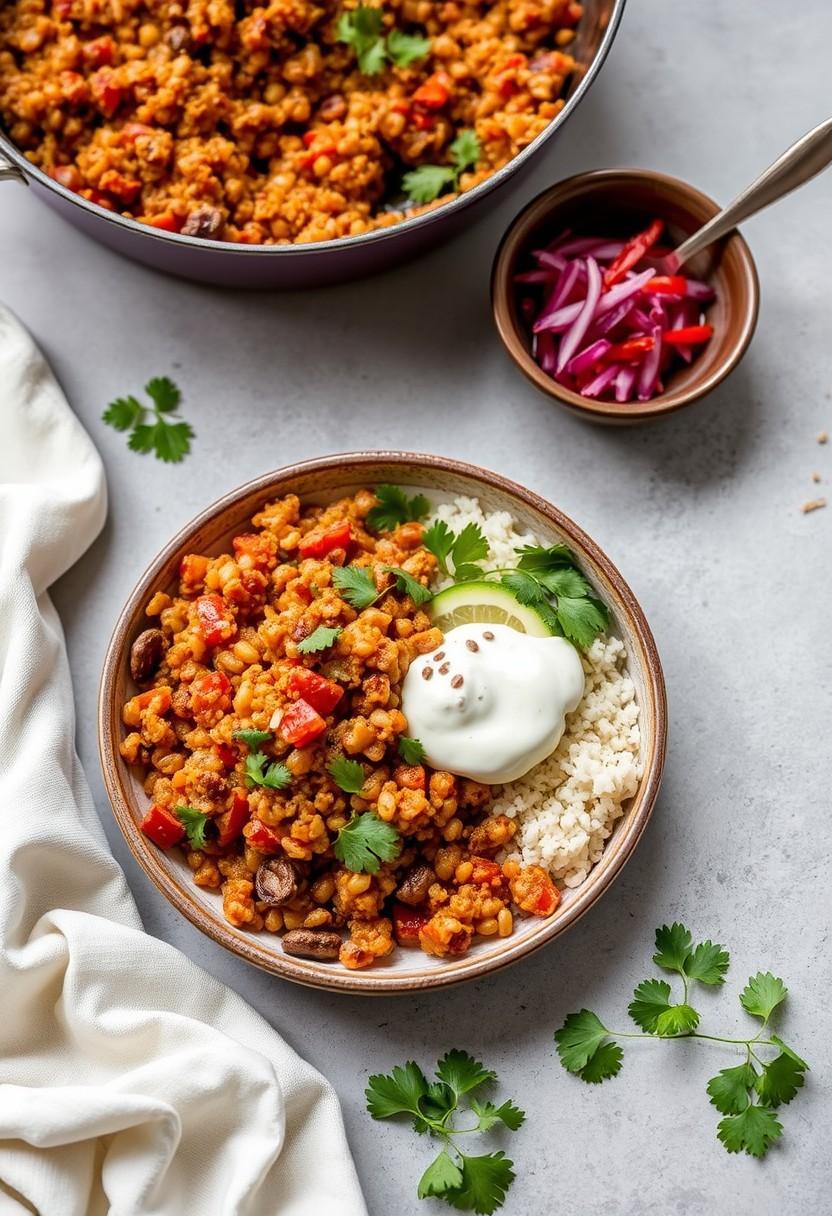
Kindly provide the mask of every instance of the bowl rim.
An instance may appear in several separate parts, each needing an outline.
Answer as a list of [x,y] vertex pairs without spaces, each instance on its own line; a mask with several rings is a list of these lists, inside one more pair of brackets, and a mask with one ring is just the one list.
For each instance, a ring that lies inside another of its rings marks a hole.
[[522,208],[509,223],[498,245],[492,265],[490,287],[493,317],[501,342],[515,365],[538,389],[574,414],[597,421],[624,423],[642,421],[669,415],[705,397],[733,371],[745,354],[756,329],[760,303],[759,279],[753,255],[743,235],[736,229],[724,239],[724,247],[735,249],[746,284],[750,303],[730,354],[701,381],[681,390],[665,392],[646,402],[623,403],[586,398],[558,384],[537,365],[512,325],[507,294],[512,288],[507,281],[508,261],[516,252],[514,245],[525,236],[525,231],[534,218],[553,208],[562,193],[574,199],[583,187],[631,183],[654,184],[715,214],[721,207],[711,197],[681,178],[657,170],[628,167],[614,167],[577,173],[544,189]]
[[[311,987],[360,995],[392,994],[440,988],[492,973],[536,951],[577,922],[613,884],[640,840],[650,818],[659,791],[666,754],[667,726],[666,690],[660,658],[644,612],[626,581],[604,552],[577,524],[542,496],[489,469],[445,456],[395,450],[366,450],[306,459],[263,474],[226,493],[184,525],[148,565],[120,610],[104,659],[98,694],[98,747],[105,788],[116,820],[133,857],[160,893],[199,930],[234,954],[268,972]],[[142,616],[146,600],[168,563],[188,547],[190,540],[218,515],[254,496],[265,498],[288,490],[287,483],[307,475],[348,467],[361,480],[361,470],[382,463],[459,475],[506,494],[538,512],[598,567],[616,594],[615,609],[626,618],[637,643],[645,687],[645,706],[651,706],[654,744],[635,796],[636,808],[610,862],[594,884],[590,876],[560,916],[542,923],[534,935],[523,938],[507,937],[500,955],[481,958],[471,954],[416,976],[382,971],[354,972],[296,958],[264,948],[257,937],[227,923],[219,913],[213,918],[197,902],[189,885],[174,882],[132,815],[124,774],[127,768],[118,753],[119,707],[115,699],[118,673],[125,658],[128,637]]]
[[478,185],[431,210],[389,226],[357,235],[301,244],[280,245],[268,244],[251,245],[214,241],[160,230],[118,213],[109,211],[67,189],[29,161],[0,128],[0,157],[6,156],[26,185],[31,177],[40,185],[91,216],[153,240],[182,248],[205,249],[221,255],[247,257],[266,254],[270,257],[297,258],[338,249],[351,249],[389,239],[393,235],[428,227],[442,218],[463,210],[498,187],[530,160],[555,133],[579,105],[604,64],[616,35],[627,0],[609,0],[610,14],[594,54],[587,64],[581,64],[583,74],[574,91],[540,134],[497,171]]

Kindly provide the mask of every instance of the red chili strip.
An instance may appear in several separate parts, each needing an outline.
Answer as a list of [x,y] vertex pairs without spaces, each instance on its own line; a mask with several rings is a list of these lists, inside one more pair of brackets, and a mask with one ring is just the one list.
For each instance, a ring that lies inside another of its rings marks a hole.
[[701,324],[663,332],[662,337],[663,343],[671,346],[690,345],[702,344],[710,340],[714,332],[714,326],[707,324]]
[[608,288],[621,281],[630,269],[636,266],[646,253],[657,241],[662,233],[664,225],[662,220],[655,218],[645,230],[637,234],[626,242],[622,250],[607,269],[604,276],[604,287]]

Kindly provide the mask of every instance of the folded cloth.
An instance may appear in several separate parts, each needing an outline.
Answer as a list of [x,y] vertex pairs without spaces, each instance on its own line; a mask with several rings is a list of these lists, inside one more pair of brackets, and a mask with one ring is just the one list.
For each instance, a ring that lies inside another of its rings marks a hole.
[[340,1216],[365,1216],[366,1210],[349,1152],[336,1096],[329,1085],[241,1000],[174,949],[144,934],[124,877],[109,852],[74,747],[74,708],[62,630],[46,589],[86,550],[106,518],[105,486],[101,461],[27,333],[8,312],[0,309],[0,952],[0,1215],[36,1212],[43,1216]]

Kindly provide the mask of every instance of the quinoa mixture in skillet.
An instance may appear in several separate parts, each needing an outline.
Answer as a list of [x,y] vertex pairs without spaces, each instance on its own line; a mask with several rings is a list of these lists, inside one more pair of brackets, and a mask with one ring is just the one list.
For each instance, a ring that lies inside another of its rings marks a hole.
[[[123,706],[123,757],[146,772],[144,786],[151,804],[141,827],[159,847],[183,846],[196,885],[221,892],[225,917],[236,926],[282,934],[287,953],[340,960],[348,968],[365,968],[400,946],[418,946],[433,956],[462,955],[476,936],[510,935],[516,914],[546,916],[557,908],[560,895],[544,868],[511,860],[497,864],[518,830],[510,816],[489,814],[490,787],[414,762],[400,699],[402,682],[412,659],[435,650],[444,636],[415,601],[436,573],[436,557],[422,545],[423,524],[410,521],[376,533],[366,521],[378,499],[368,490],[325,507],[303,507],[293,494],[268,504],[252,520],[253,530],[233,538],[232,552],[213,557],[190,553],[182,559],[178,594],[155,593],[146,608],[150,623],[131,648],[131,673],[142,690]],[[363,580],[364,594],[378,598],[359,610],[348,580]]]
[[386,225],[480,183],[541,133],[563,105],[560,95],[575,62],[566,51],[582,11],[577,0],[386,0],[381,6],[356,6],[354,0],[264,0],[13,0],[0,6],[0,118],[11,140],[36,164],[68,188],[101,205],[160,229],[232,242],[283,243],[317,241],[353,235]]

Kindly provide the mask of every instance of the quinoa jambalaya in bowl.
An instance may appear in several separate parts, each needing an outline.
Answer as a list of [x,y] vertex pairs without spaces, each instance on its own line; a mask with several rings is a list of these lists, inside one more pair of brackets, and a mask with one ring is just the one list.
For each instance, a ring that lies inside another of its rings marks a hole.
[[439,205],[486,180],[543,132],[565,104],[562,95],[576,64],[568,51],[583,13],[579,0],[395,0],[377,5],[349,0],[273,0],[262,4],[214,0],[14,0],[0,9],[0,123],[28,160],[78,196],[164,232],[249,245],[319,242],[366,233]]
[[643,830],[657,792],[664,752],[664,692],[658,658],[641,612],[620,576],[584,534],[545,502],[494,475],[438,458],[377,455],[322,459],[261,479],[222,501],[175,539],[142,579],[116,629],[105,666],[101,702],[101,746],[107,784],[119,822],[141,863],[175,904],[215,939],[263,967],[304,982],[357,991],[388,991],[449,983],[500,966],[552,938],[592,904],[623,864]]

